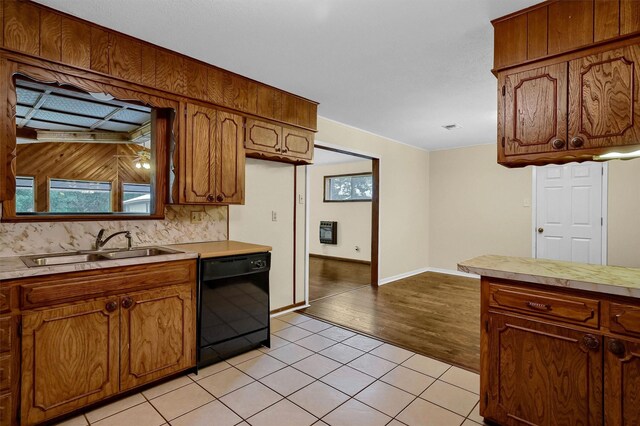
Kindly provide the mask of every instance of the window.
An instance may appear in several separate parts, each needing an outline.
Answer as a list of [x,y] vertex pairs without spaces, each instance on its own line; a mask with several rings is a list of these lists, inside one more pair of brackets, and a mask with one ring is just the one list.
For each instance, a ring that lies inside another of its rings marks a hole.
[[150,213],[151,209],[151,188],[150,184],[139,184],[123,183],[123,211],[131,213]]
[[372,173],[366,173],[364,174],[356,174],[332,176],[325,176],[324,181],[324,202],[330,202],[368,201],[372,201],[373,189]]
[[34,179],[33,177],[24,177],[18,176],[16,179],[16,211],[20,213],[33,213],[35,210],[35,202]]
[[49,184],[49,211],[53,213],[109,213],[112,211],[111,206],[111,184],[107,182],[50,179]]

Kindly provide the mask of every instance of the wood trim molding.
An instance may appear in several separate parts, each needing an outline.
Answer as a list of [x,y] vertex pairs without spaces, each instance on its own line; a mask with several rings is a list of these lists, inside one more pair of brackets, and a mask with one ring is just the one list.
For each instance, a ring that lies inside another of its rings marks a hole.
[[270,315],[278,314],[279,313],[297,308],[307,305],[306,304],[305,300],[294,304],[279,308],[270,311]]
[[317,254],[310,253],[308,257],[313,257],[321,259],[333,260],[337,261],[348,262],[363,264],[371,265],[371,261],[362,260],[358,259],[354,259],[339,257]]

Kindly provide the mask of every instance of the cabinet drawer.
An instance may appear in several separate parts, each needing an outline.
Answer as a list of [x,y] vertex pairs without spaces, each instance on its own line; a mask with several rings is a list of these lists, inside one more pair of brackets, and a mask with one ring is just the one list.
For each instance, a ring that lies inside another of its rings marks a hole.
[[489,307],[518,312],[568,323],[576,324],[592,328],[599,328],[599,301],[591,299],[566,295],[519,288],[490,283],[490,290]]
[[90,274],[82,274],[74,273],[37,280],[31,279],[25,280],[20,287],[22,309],[53,305],[76,300],[85,300],[138,289],[179,284],[195,281],[195,262],[189,261],[142,265],[114,271],[94,271]]
[[0,357],[0,392],[8,390],[10,386],[11,382],[11,358],[9,355]]
[[628,305],[614,303],[610,303],[610,310],[609,327],[612,332],[614,332],[637,337],[640,336],[640,307],[636,307]]
[[0,313],[4,313],[9,311],[10,309],[10,288],[1,288],[0,291]]
[[11,348],[11,317],[5,317],[0,319],[0,353],[9,352]]
[[11,415],[12,401],[11,394],[0,395],[0,426],[11,426]]

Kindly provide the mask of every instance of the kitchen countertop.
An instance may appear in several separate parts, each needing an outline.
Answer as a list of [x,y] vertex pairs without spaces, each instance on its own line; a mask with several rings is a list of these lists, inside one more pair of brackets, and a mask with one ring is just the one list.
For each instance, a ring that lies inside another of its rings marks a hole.
[[207,242],[171,245],[164,246],[172,249],[199,254],[201,258],[211,258],[235,255],[267,252],[272,250],[271,246],[260,245],[234,241],[216,241],[214,242]]
[[458,270],[483,276],[513,280],[531,283],[562,287],[608,294],[640,298],[640,268],[632,268],[585,264],[569,262],[508,256],[486,255],[458,263]]
[[121,259],[112,259],[89,262],[46,266],[28,267],[24,263],[18,256],[0,258],[0,280],[5,280],[36,276],[47,275],[80,271],[127,266],[191,259],[198,258],[197,253],[179,251],[174,253],[145,257],[140,257]]

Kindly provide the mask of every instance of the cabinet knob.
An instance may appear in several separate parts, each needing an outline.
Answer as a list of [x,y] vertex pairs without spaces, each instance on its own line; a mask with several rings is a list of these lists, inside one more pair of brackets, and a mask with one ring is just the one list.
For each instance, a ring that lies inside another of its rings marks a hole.
[[281,152],[281,148],[275,148],[276,153],[277,152]]
[[105,308],[107,311],[108,312],[113,312],[117,309],[118,305],[116,301],[110,301],[106,303]]
[[221,195],[218,195],[216,198],[217,202],[222,202],[224,199],[225,198]]
[[564,148],[565,146],[565,141],[561,139],[555,139],[552,143],[553,148],[558,150]]
[[214,196],[212,194],[208,194],[206,199],[208,199],[206,200],[210,202],[214,201]]
[[608,346],[608,350],[612,353],[618,357],[622,357],[625,355],[626,351],[625,347],[623,342],[617,339],[614,339],[609,341]]
[[133,299],[130,297],[125,297],[122,301],[122,307],[126,309],[130,308],[134,303]]
[[287,153],[288,151],[288,149],[284,148],[282,150],[283,153]]
[[582,342],[583,346],[588,350],[594,351],[598,350],[598,349],[600,345],[599,339],[593,335],[588,334],[583,337]]
[[580,148],[584,146],[584,140],[580,137],[576,137],[572,138],[570,143],[573,148]]

